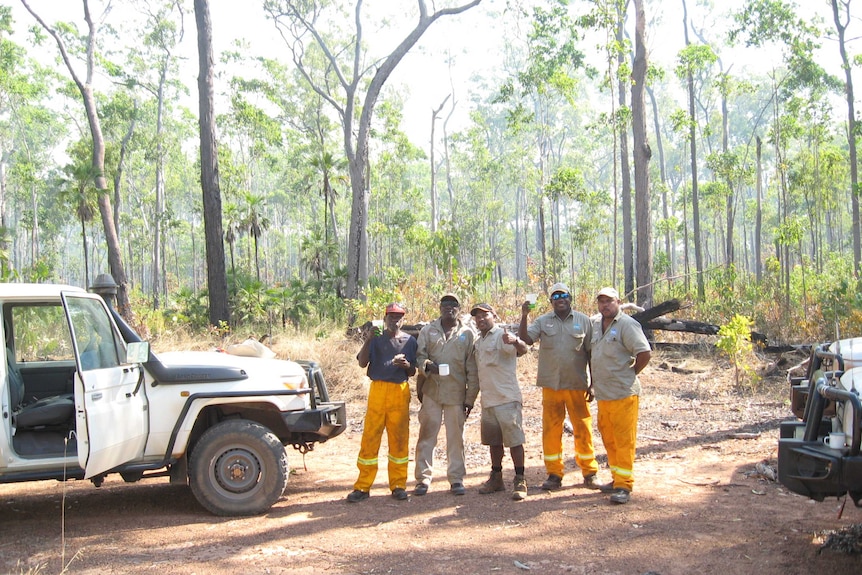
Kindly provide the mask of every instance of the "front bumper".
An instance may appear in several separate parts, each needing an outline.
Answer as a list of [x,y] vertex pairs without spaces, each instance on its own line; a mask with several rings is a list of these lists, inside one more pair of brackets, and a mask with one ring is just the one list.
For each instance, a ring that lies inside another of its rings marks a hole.
[[849,455],[846,450],[837,450],[829,448],[820,441],[810,441],[801,436],[805,426],[804,422],[786,422],[781,425],[781,436],[779,440],[778,467],[778,477],[781,484],[791,491],[821,502],[827,497],[840,497],[848,493],[858,508],[862,499],[862,455]]
[[282,419],[290,434],[288,438],[281,438],[284,443],[291,444],[307,444],[326,441],[341,434],[346,429],[346,407],[344,402],[322,402],[317,404],[315,409],[309,409],[301,411],[282,413]]

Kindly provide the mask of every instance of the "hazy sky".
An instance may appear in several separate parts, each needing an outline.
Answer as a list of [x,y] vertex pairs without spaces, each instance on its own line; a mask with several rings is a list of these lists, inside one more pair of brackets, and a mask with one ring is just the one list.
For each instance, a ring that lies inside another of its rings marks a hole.
[[[485,78],[502,77],[504,44],[524,35],[515,29],[518,24],[510,14],[501,17],[507,0],[484,0],[479,6],[457,17],[438,20],[395,70],[387,86],[398,89],[404,100],[404,128],[416,145],[428,147],[431,110],[437,107],[454,86],[457,105],[450,129],[466,126],[470,106],[471,90],[478,90],[477,75]],[[287,49],[272,23],[265,18],[260,2],[252,0],[209,0],[216,53],[232,48],[236,39],[248,40],[250,53],[290,61]],[[415,17],[405,15],[410,11],[415,12],[415,2],[394,3],[389,0],[366,0],[363,8],[365,37],[380,57],[389,52],[415,24]],[[646,0],[650,59],[671,71],[676,55],[683,46],[681,0]],[[689,0],[689,14],[696,27],[703,29],[707,40],[723,45],[729,10],[740,7],[745,0],[722,0],[708,13],[693,0]],[[763,72],[781,64],[777,50],[725,49],[721,52],[725,69],[732,64],[735,74],[753,70]],[[186,15],[185,33],[181,54],[186,58],[181,78],[193,93],[186,105],[196,111],[197,48],[194,15],[191,11]],[[77,22],[83,30],[83,13],[81,0],[30,0],[30,5],[50,23],[60,20]],[[598,36],[585,38],[580,47],[597,65],[601,65],[599,44],[605,40]],[[837,48],[832,41],[824,40],[822,61],[837,74]],[[10,1],[20,31],[35,23],[17,0]],[[801,11],[817,11],[832,24],[827,3],[804,0]],[[121,25],[129,15],[129,9],[117,4],[109,22]],[[56,46],[50,44],[40,59],[50,61],[57,56]],[[104,3],[99,0],[91,0],[91,9],[95,15]],[[26,44],[26,35],[18,34],[16,42]],[[699,42],[693,34],[690,41]]]

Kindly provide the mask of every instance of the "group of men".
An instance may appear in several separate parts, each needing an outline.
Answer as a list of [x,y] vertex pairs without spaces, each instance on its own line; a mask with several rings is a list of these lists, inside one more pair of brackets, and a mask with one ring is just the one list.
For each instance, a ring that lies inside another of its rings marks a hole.
[[[371,380],[361,446],[357,462],[360,473],[347,500],[354,503],[367,499],[377,472],[379,450],[383,432],[387,431],[389,484],[393,499],[407,500],[410,377],[416,374],[420,430],[416,447],[414,496],[424,496],[431,487],[434,451],[441,426],[445,426],[449,490],[454,495],[463,495],[465,473],[463,428],[478,396],[481,402],[480,432],[482,444],[490,446],[491,475],[478,489],[482,495],[506,490],[501,467],[507,446],[514,468],[512,499],[521,500],[527,498],[521,392],[516,370],[517,360],[535,343],[539,343],[537,385],[542,388],[543,422],[542,445],[547,477],[540,488],[551,491],[562,488],[564,474],[563,431],[567,412],[574,431],[575,460],[581,472],[584,486],[610,494],[610,502],[621,504],[629,502],[634,481],[633,471],[640,386],[637,376],[650,360],[650,347],[639,323],[623,312],[618,292],[613,288],[601,288],[596,299],[598,314],[590,317],[573,309],[570,289],[563,283],[556,283],[550,288],[551,311],[529,322],[532,303],[523,302],[517,334],[502,328],[491,304],[476,304],[469,311],[476,329],[462,319],[459,297],[446,293],[440,300],[440,316],[422,328],[417,339],[401,330],[406,310],[395,302],[387,306],[382,334],[367,331],[357,359]],[[598,423],[613,480],[605,485],[598,482],[589,404],[595,397],[598,408]]]

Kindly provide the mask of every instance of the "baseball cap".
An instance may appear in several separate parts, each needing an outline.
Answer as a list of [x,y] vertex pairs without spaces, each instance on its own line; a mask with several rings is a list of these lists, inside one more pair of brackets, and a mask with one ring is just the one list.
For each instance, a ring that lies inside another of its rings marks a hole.
[[385,314],[398,314],[405,315],[406,311],[400,304],[396,303],[391,303],[386,306]]
[[445,294],[441,297],[440,301],[441,303],[448,300],[453,300],[456,304],[460,305],[459,297],[455,294],[450,292]]
[[470,312],[472,316],[475,316],[479,311],[494,313],[493,307],[486,303],[480,303],[475,305],[474,305]]
[[603,287],[598,293],[596,297],[606,296],[607,297],[618,300],[620,299],[617,290],[611,287]]
[[570,293],[568,286],[564,283],[559,282],[552,285],[549,291],[550,294],[552,295],[557,292]]

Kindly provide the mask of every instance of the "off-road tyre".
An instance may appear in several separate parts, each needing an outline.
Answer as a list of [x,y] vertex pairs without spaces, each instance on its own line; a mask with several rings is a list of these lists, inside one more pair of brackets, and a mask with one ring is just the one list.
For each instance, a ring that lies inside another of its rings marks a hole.
[[271,431],[256,422],[245,420],[228,420],[213,426],[203,434],[192,450],[189,465],[189,484],[196,499],[209,511],[220,516],[238,516],[259,514],[268,510],[282,495],[287,485],[289,473],[287,455],[283,446]]

